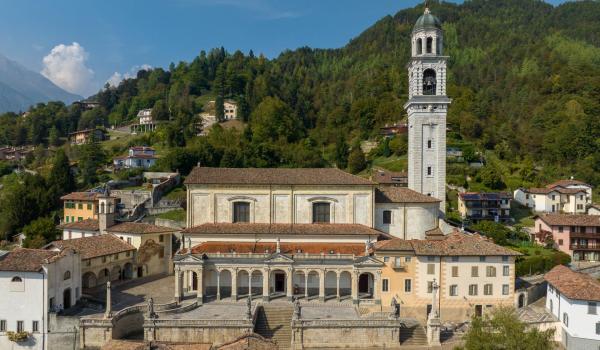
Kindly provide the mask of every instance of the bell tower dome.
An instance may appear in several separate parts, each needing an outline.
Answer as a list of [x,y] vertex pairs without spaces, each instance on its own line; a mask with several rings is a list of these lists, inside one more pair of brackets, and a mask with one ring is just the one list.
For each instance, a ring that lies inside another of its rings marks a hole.
[[411,58],[408,65],[409,81],[409,101],[403,106],[408,113],[409,135],[408,164],[408,187],[416,191],[440,199],[441,201],[440,211],[445,212],[446,156],[446,121],[447,111],[451,101],[446,94],[447,61],[448,57],[443,55],[443,34],[441,21],[431,13],[427,6],[424,13],[417,21],[412,31],[411,40],[412,47]]

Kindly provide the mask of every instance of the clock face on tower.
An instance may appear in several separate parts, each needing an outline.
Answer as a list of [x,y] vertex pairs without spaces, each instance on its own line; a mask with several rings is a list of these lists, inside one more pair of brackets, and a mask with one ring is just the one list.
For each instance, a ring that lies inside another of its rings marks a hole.
[[408,65],[409,75],[409,101],[404,105],[408,114],[409,134],[408,167],[408,187],[423,194],[435,197],[441,200],[440,210],[445,211],[446,153],[446,112],[451,101],[446,95],[447,56],[443,56],[443,34],[441,22],[426,8],[424,13],[417,21],[413,30],[411,40],[412,47],[411,54],[411,59]]

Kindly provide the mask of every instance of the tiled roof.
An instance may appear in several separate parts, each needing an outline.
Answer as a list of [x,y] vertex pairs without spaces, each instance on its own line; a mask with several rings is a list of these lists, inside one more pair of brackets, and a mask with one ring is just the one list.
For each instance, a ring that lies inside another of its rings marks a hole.
[[72,192],[61,197],[60,199],[63,200],[72,200],[87,201],[98,200],[96,199],[102,195],[102,194],[94,192]]
[[5,255],[0,260],[0,271],[36,272],[41,269],[43,264],[53,257],[61,254],[61,252],[55,251],[50,251],[42,249],[34,249],[18,248]]
[[584,182],[577,180],[568,179],[566,180],[560,180],[550,184],[545,187],[550,188],[552,188],[560,186],[560,187],[577,186],[586,186],[591,187],[590,185]]
[[600,282],[589,275],[573,271],[568,267],[561,265],[557,265],[544,276],[545,280],[554,287],[561,293],[570,299],[579,300],[600,301]]
[[375,199],[376,203],[437,203],[441,201],[434,197],[428,196],[407,188],[403,187],[389,187],[385,188],[377,188],[375,192]]
[[114,235],[110,234],[103,234],[94,236],[65,240],[54,241],[47,245],[46,248],[54,246],[60,249],[67,248],[71,248],[80,253],[82,259],[87,259],[129,251],[135,250],[135,247]]
[[569,214],[546,214],[537,217],[550,226],[554,226],[558,225],[565,226],[600,226],[600,216],[598,215]]
[[555,187],[553,188],[534,188],[526,189],[523,191],[533,194],[548,194],[552,192],[557,192],[563,194],[574,194],[582,192],[585,192],[585,189],[581,188],[571,188]]
[[408,174],[405,172],[392,172],[390,171],[374,170],[372,180],[379,184],[402,184],[407,183],[408,179]]
[[[359,243],[286,243],[282,242],[280,245],[281,253],[288,254],[318,254],[322,253],[327,254],[345,254],[364,255],[365,251],[365,244]],[[276,243],[231,242],[204,242],[192,248],[192,254],[211,253],[237,253],[241,254],[246,253],[273,253],[276,249]]]
[[99,231],[99,225],[98,220],[94,219],[88,219],[84,220],[70,223],[66,223],[59,226],[60,229],[72,229],[76,230],[93,231]]
[[374,251],[407,250],[412,250],[417,255],[452,256],[516,256],[522,254],[495,244],[486,238],[476,234],[467,234],[456,231],[439,239],[411,240],[404,240],[396,238],[386,241],[377,242],[374,247]]
[[185,184],[211,184],[266,185],[375,185],[371,181],[345,172],[335,168],[297,168],[293,169],[281,168],[225,168],[195,167],[185,180]]
[[280,235],[323,235],[327,236],[334,235],[385,235],[384,233],[360,224],[279,224],[257,223],[208,223],[183,230],[182,233],[203,234],[257,234]]
[[133,222],[124,222],[108,227],[107,230],[108,232],[119,233],[147,234],[165,233],[179,231],[172,228],[150,224]]

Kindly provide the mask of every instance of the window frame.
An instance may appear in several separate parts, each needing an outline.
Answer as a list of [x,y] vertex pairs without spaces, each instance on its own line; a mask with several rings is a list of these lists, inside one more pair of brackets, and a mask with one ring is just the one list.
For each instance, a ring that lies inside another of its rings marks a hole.
[[251,219],[250,210],[251,212],[251,206],[250,202],[246,201],[236,201],[232,203],[232,223],[249,223]]
[[471,296],[477,296],[478,294],[478,285],[476,284],[470,284],[469,286],[468,295]]
[[32,322],[32,332],[35,333],[39,332],[39,322],[40,321],[34,320]]
[[382,224],[387,225],[391,225],[392,223],[392,211],[390,210],[383,210],[382,215]]
[[452,284],[454,285],[450,285],[449,290],[449,296],[458,296],[458,285],[456,284]]
[[389,292],[389,282],[390,282],[388,278],[383,278],[382,281],[382,292]]
[[597,315],[597,303],[592,301],[589,301],[587,302],[588,306],[587,314],[593,315]]
[[[317,201],[312,203],[312,224],[326,224],[331,223],[332,214],[331,211],[331,202]],[[323,209],[327,207],[327,213],[323,212],[318,212]]]

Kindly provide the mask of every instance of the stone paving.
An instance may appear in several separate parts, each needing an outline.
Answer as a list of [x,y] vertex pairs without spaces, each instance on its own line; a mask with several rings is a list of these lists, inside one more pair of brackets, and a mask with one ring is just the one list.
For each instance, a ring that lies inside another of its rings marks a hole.
[[245,304],[228,304],[208,303],[210,304],[205,304],[192,310],[182,313],[161,315],[161,318],[166,319],[199,320],[246,320],[246,312],[247,308]]
[[[170,275],[160,275],[156,276],[151,276],[124,282],[117,283],[113,284],[111,291],[113,308],[114,312],[130,306],[145,303],[151,296],[154,300],[155,304],[160,304],[172,302],[174,297],[174,276]],[[105,300],[106,296],[106,286],[98,286],[87,293],[100,300]]]
[[360,315],[357,313],[355,308],[350,306],[346,307],[338,307],[316,306],[303,306],[301,309],[301,315],[302,319],[311,319],[318,320],[323,319],[346,320],[360,319]]

